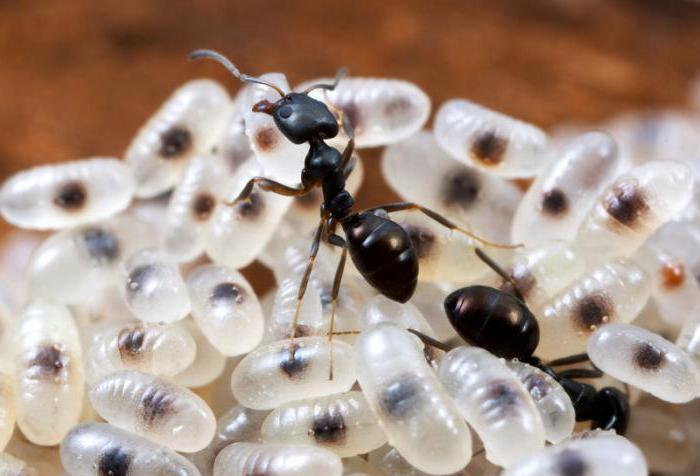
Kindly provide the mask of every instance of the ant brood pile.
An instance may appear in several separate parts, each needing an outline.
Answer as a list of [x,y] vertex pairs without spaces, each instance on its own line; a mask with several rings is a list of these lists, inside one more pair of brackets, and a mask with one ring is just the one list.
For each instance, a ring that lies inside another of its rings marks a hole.
[[[1,252],[0,455],[0,474],[19,475],[127,476],[165,474],[188,476],[413,476],[420,475],[589,476],[694,475],[698,470],[695,400],[700,394],[700,197],[693,184],[700,171],[700,113],[621,117],[593,133],[591,127],[571,126],[552,133],[463,99],[450,100],[437,109],[432,131],[425,129],[432,105],[420,88],[406,81],[347,77],[342,69],[333,80],[312,80],[292,89],[282,73],[248,76],[219,53],[199,49],[191,57],[215,59],[245,84],[233,98],[216,81],[196,80],[179,87],[137,134],[122,158],[93,158],[31,169],[9,178],[0,189],[0,211],[5,220],[23,229],[10,236]],[[404,201],[358,210],[353,201],[364,173],[357,149],[385,146],[380,168],[387,183]],[[260,297],[239,270],[256,260],[271,268],[278,286]],[[532,179],[525,192],[511,179]]]

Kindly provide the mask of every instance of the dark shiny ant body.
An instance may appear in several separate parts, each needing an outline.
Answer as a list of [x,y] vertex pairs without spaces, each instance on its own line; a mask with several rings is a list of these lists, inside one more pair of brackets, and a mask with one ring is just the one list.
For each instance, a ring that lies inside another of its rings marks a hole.
[[[415,291],[418,274],[418,257],[408,233],[398,224],[388,217],[389,213],[407,210],[417,210],[444,226],[491,246],[512,247],[488,242],[459,227],[440,215],[415,203],[403,202],[388,204],[358,212],[353,211],[354,200],[345,188],[345,179],[352,169],[351,158],[354,146],[353,132],[340,115],[340,120],[350,139],[342,153],[324,142],[340,133],[338,121],[327,105],[307,95],[314,89],[334,90],[344,74],[343,69],[339,72],[333,84],[317,84],[302,92],[284,92],[275,85],[262,79],[242,74],[231,62],[218,53],[208,50],[199,50],[191,53],[191,58],[211,58],[221,63],[241,81],[266,85],[279,93],[281,98],[274,103],[264,100],[254,105],[253,111],[271,115],[277,127],[287,139],[296,144],[309,143],[309,149],[301,175],[301,188],[290,187],[264,177],[253,177],[245,186],[233,204],[249,199],[255,185],[264,190],[287,196],[302,196],[320,186],[323,193],[320,222],[313,240],[308,264],[298,292],[296,313],[292,324],[291,339],[293,344],[299,310],[321,240],[342,249],[332,291],[332,313],[329,336],[333,335],[335,306],[347,252],[364,279],[386,297],[399,302],[407,302]],[[345,239],[335,233],[338,224],[343,228]]]
[[[559,382],[569,396],[575,409],[577,421],[591,421],[591,428],[612,429],[619,434],[624,434],[628,426],[630,411],[628,396],[616,388],[606,387],[598,391],[591,385],[573,379],[600,378],[603,374],[599,369],[579,368],[555,371],[555,367],[580,363],[589,361],[587,354],[579,354],[545,363],[533,355],[539,342],[539,326],[536,318],[527,307],[515,281],[478,248],[477,255],[510,284],[513,293],[486,286],[469,286],[457,290],[447,296],[444,302],[445,311],[452,326],[463,339],[473,345],[484,348],[496,356],[508,359],[516,359],[538,368]],[[430,346],[441,344],[431,339]]]

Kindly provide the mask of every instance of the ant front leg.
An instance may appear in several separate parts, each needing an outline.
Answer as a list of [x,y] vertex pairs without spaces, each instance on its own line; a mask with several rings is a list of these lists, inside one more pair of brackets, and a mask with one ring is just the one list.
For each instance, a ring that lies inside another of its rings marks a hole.
[[292,197],[305,195],[311,191],[314,185],[308,183],[302,184],[302,188],[294,188],[264,177],[253,177],[248,181],[234,201],[228,202],[223,202],[228,206],[235,206],[242,202],[248,201],[255,185],[257,185],[263,190],[272,192],[280,195]]
[[398,202],[396,203],[386,204],[368,209],[367,212],[371,212],[382,209],[389,213],[414,210],[419,211],[439,224],[453,231],[458,232],[487,246],[497,248],[513,249],[524,246],[520,244],[515,245],[496,243],[478,236],[468,230],[458,226],[445,217],[430,209],[412,202]]

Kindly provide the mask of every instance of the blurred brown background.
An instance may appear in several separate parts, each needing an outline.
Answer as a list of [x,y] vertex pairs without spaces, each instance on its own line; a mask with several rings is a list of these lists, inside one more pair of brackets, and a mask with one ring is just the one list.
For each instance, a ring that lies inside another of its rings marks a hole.
[[[202,47],[218,49],[230,56],[244,71],[254,74],[274,70],[286,72],[292,84],[314,76],[333,74],[339,65],[347,65],[352,74],[401,77],[418,83],[433,99],[436,106],[449,97],[466,97],[548,128],[562,121],[596,121],[628,109],[686,105],[690,84],[700,69],[700,4],[683,0],[560,0],[382,1],[358,0],[341,2],[301,1],[104,1],[0,0],[0,179],[26,166],[94,155],[120,155],[137,129],[174,88],[188,79],[203,76],[215,77],[234,89],[239,87],[218,65],[186,61],[187,52]],[[390,197],[372,164],[377,152],[364,154],[370,172],[360,195],[360,204],[375,204]]]

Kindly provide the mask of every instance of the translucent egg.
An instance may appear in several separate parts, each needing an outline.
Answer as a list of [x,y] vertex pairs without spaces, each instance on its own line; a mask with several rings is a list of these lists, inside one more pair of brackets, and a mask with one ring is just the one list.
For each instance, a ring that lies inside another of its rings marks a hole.
[[316,476],[342,476],[342,462],[336,455],[325,449],[304,445],[270,444],[261,444],[240,442],[230,445],[222,450],[217,457],[214,466],[214,476],[244,476],[262,474],[273,474],[277,476],[307,476],[312,474]]
[[434,474],[444,474],[458,471],[467,465],[471,457],[471,436],[464,420],[455,404],[425,360],[422,348],[413,336],[396,324],[382,322],[363,332],[357,340],[354,350],[354,360],[359,382],[367,401],[383,427],[389,441],[409,463],[422,471]]
[[193,260],[202,253],[204,248],[203,237],[203,231],[205,226],[212,217],[226,189],[229,177],[224,159],[216,155],[197,155],[188,162],[172,195],[169,202],[163,236],[163,246],[166,253],[176,261],[180,262]]
[[53,165],[48,165],[37,167],[18,173],[7,179],[0,189],[0,212],[5,220],[19,227],[33,229],[61,229],[105,219],[125,209],[132,199],[134,192],[134,180],[128,167],[120,160],[109,158],[94,158]]
[[236,405],[218,419],[216,431],[214,438],[205,449],[190,455],[190,459],[197,467],[204,476],[212,476],[215,459],[222,449],[234,443],[241,442],[259,442],[261,425],[269,412],[249,409],[241,405]]
[[515,360],[505,362],[510,369],[523,384],[530,395],[540,415],[544,428],[546,440],[555,444],[561,442],[572,434],[576,422],[575,417],[575,410],[569,396],[558,382],[544,372],[528,364]]
[[663,400],[675,403],[687,402],[697,397],[700,393],[700,371],[694,360],[678,347],[660,336],[637,326],[621,324],[611,324],[602,327],[592,334],[588,341],[587,350],[592,362],[602,370],[611,376],[645,391]]
[[[508,265],[504,262],[498,263],[517,285],[527,304],[533,309],[541,305],[585,272],[585,263],[583,257],[574,248],[571,244],[560,241],[551,241],[539,246],[520,248],[515,250]],[[505,291],[512,292],[512,284],[495,273],[490,274],[479,280],[480,284],[494,287]]]
[[123,293],[129,309],[140,319],[146,322],[172,322],[184,318],[190,311],[191,304],[187,293],[187,289],[177,266],[161,252],[155,249],[145,249],[131,256],[124,265],[124,278]]
[[216,424],[215,418],[206,402],[186,388],[171,383],[157,376],[135,371],[118,371],[105,376],[92,386],[89,393],[90,400],[97,413],[108,422],[118,427],[145,437],[178,451],[189,452],[199,451],[208,445],[214,435]]
[[193,339],[185,329],[176,325],[131,323],[124,325],[113,325],[97,333],[93,338],[87,353],[87,383],[93,384],[106,375],[119,370],[135,370],[163,376],[173,376],[187,368],[194,360],[197,348]]
[[192,304],[192,315],[207,339],[224,355],[233,356],[246,353],[254,349],[260,342],[263,336],[264,320],[259,301],[251,285],[239,272],[217,265],[205,265],[195,269],[188,277],[187,284]]
[[[286,138],[276,125],[272,116],[261,112],[256,112],[252,110],[255,104],[264,100],[274,103],[280,99],[280,95],[274,90],[268,86],[257,84],[250,84],[246,89],[246,96],[242,106],[245,127],[245,131],[257,159],[262,167],[264,176],[291,186],[296,186],[300,181],[305,158],[309,148],[308,144],[294,144]],[[284,91],[291,91],[284,73],[267,73],[259,77],[276,85]]]
[[231,101],[225,89],[213,80],[192,80],[178,88],[138,132],[125,153],[125,160],[133,171],[136,182],[136,195],[140,198],[153,197],[172,188],[177,182],[182,169],[190,157],[202,153],[208,153],[217,140],[231,108]]
[[[204,237],[204,248],[210,258],[220,264],[236,269],[243,267],[251,263],[263,249],[272,236],[293,200],[289,197],[281,196],[273,192],[265,192],[256,187],[248,199],[233,206],[221,206],[216,209],[205,230]],[[261,175],[262,171],[256,161],[248,161],[240,168],[229,185],[230,194],[226,200],[234,200],[250,178]]]
[[391,188],[405,200],[419,203],[447,216],[461,225],[470,227],[477,234],[495,241],[509,242],[511,221],[523,194],[516,185],[502,178],[482,172],[477,169],[459,162],[437,145],[433,134],[427,131],[422,131],[384,150],[381,164],[383,176]]
[[600,261],[613,256],[631,256],[647,238],[663,224],[671,219],[687,206],[692,196],[693,180],[690,170],[684,163],[672,161],[652,161],[631,170],[618,178],[601,194],[581,225],[576,238],[577,243],[591,259]]
[[303,337],[295,340],[290,354],[290,340],[279,341],[259,347],[244,357],[232,374],[231,387],[236,400],[247,407],[255,409],[270,409],[291,401],[318,397],[348,391],[355,382],[355,371],[353,367],[351,345],[335,340],[332,345],[332,364],[333,378],[329,380],[330,361],[330,347],[327,337]]
[[466,100],[456,99],[445,102],[436,113],[434,128],[435,137],[440,146],[458,160],[494,174],[510,178],[535,176],[547,163],[548,137],[542,130],[532,125],[491,110]]
[[13,341],[13,353],[15,366],[16,400],[17,424],[26,438],[35,444],[49,446],[58,444],[69,429],[77,423],[81,413],[84,387],[84,366],[79,333],[71,313],[64,305],[45,300],[35,300],[26,307],[17,325]]
[[570,441],[549,447],[533,455],[522,460],[504,472],[502,476],[565,476],[574,475],[597,476],[648,476],[647,467],[644,457],[639,449],[623,437],[613,435],[594,438]]
[[273,410],[265,420],[261,430],[263,441],[273,443],[283,443],[315,445],[332,451],[342,458],[367,453],[386,443],[386,437],[377,420],[361,392],[354,391],[307,400],[301,400],[285,404]]
[[[15,427],[16,419],[16,385],[13,376],[9,370],[10,365],[7,365],[8,369],[3,369],[0,373],[0,451],[4,450],[11,438]],[[0,458],[0,469],[2,466],[2,458]],[[3,474],[1,469],[0,474]]]
[[618,260],[607,263],[587,272],[534,312],[538,317],[540,332],[540,341],[536,351],[540,358],[551,359],[585,351],[587,337],[598,327],[612,322],[629,323],[636,317],[643,308],[650,294],[650,285],[648,276],[639,266],[627,260]]
[[210,383],[217,379],[224,371],[226,364],[226,357],[222,354],[210,343],[197,324],[193,319],[188,317],[175,324],[183,328],[191,335],[195,342],[197,348],[195,359],[191,365],[173,377],[174,382],[180,385],[192,388],[201,387]]
[[679,326],[683,324],[693,309],[700,301],[700,287],[694,276],[688,271],[684,262],[679,259],[672,253],[651,244],[644,244],[634,258],[637,263],[644,268],[651,278],[651,295],[661,318],[675,326]]
[[485,446],[487,459],[500,466],[509,467],[518,460],[539,450],[544,448],[545,438],[543,424],[538,411],[529,394],[518,379],[500,359],[481,348],[460,346],[449,351],[440,362],[438,374],[445,388],[453,398],[462,415],[479,436]]
[[545,170],[540,174],[529,188],[519,205],[512,222],[511,238],[514,243],[524,243],[528,245],[539,245],[551,240],[561,240],[572,241],[576,235],[577,228],[601,191],[613,178],[619,166],[616,143],[612,137],[602,132],[589,132],[578,136],[567,143],[557,155],[557,159]]
[[146,439],[108,424],[100,423],[85,423],[74,428],[68,433],[61,443],[60,449],[61,461],[66,470],[73,476],[118,475],[161,475],[200,476],[199,471],[184,457],[169,449],[156,444]]
[[4,476],[39,476],[39,473],[25,462],[7,453],[0,453],[0,473]]
[[[310,96],[327,104],[336,115],[341,111],[343,119],[353,128],[356,147],[360,148],[381,146],[394,143],[406,139],[421,129],[427,121],[430,112],[431,104],[429,97],[415,84],[401,80],[380,78],[344,77],[334,90],[317,89],[310,92]],[[312,85],[323,83],[330,84],[332,79],[317,79],[303,83],[295,89],[302,90]],[[346,143],[347,137],[342,128],[336,142]]]
[[116,284],[120,264],[136,250],[152,243],[152,229],[147,225],[127,215],[122,215],[107,222],[77,227],[57,233],[44,241],[34,254],[27,270],[30,285],[34,294],[66,303],[79,303],[88,301],[95,296],[95,292]]

